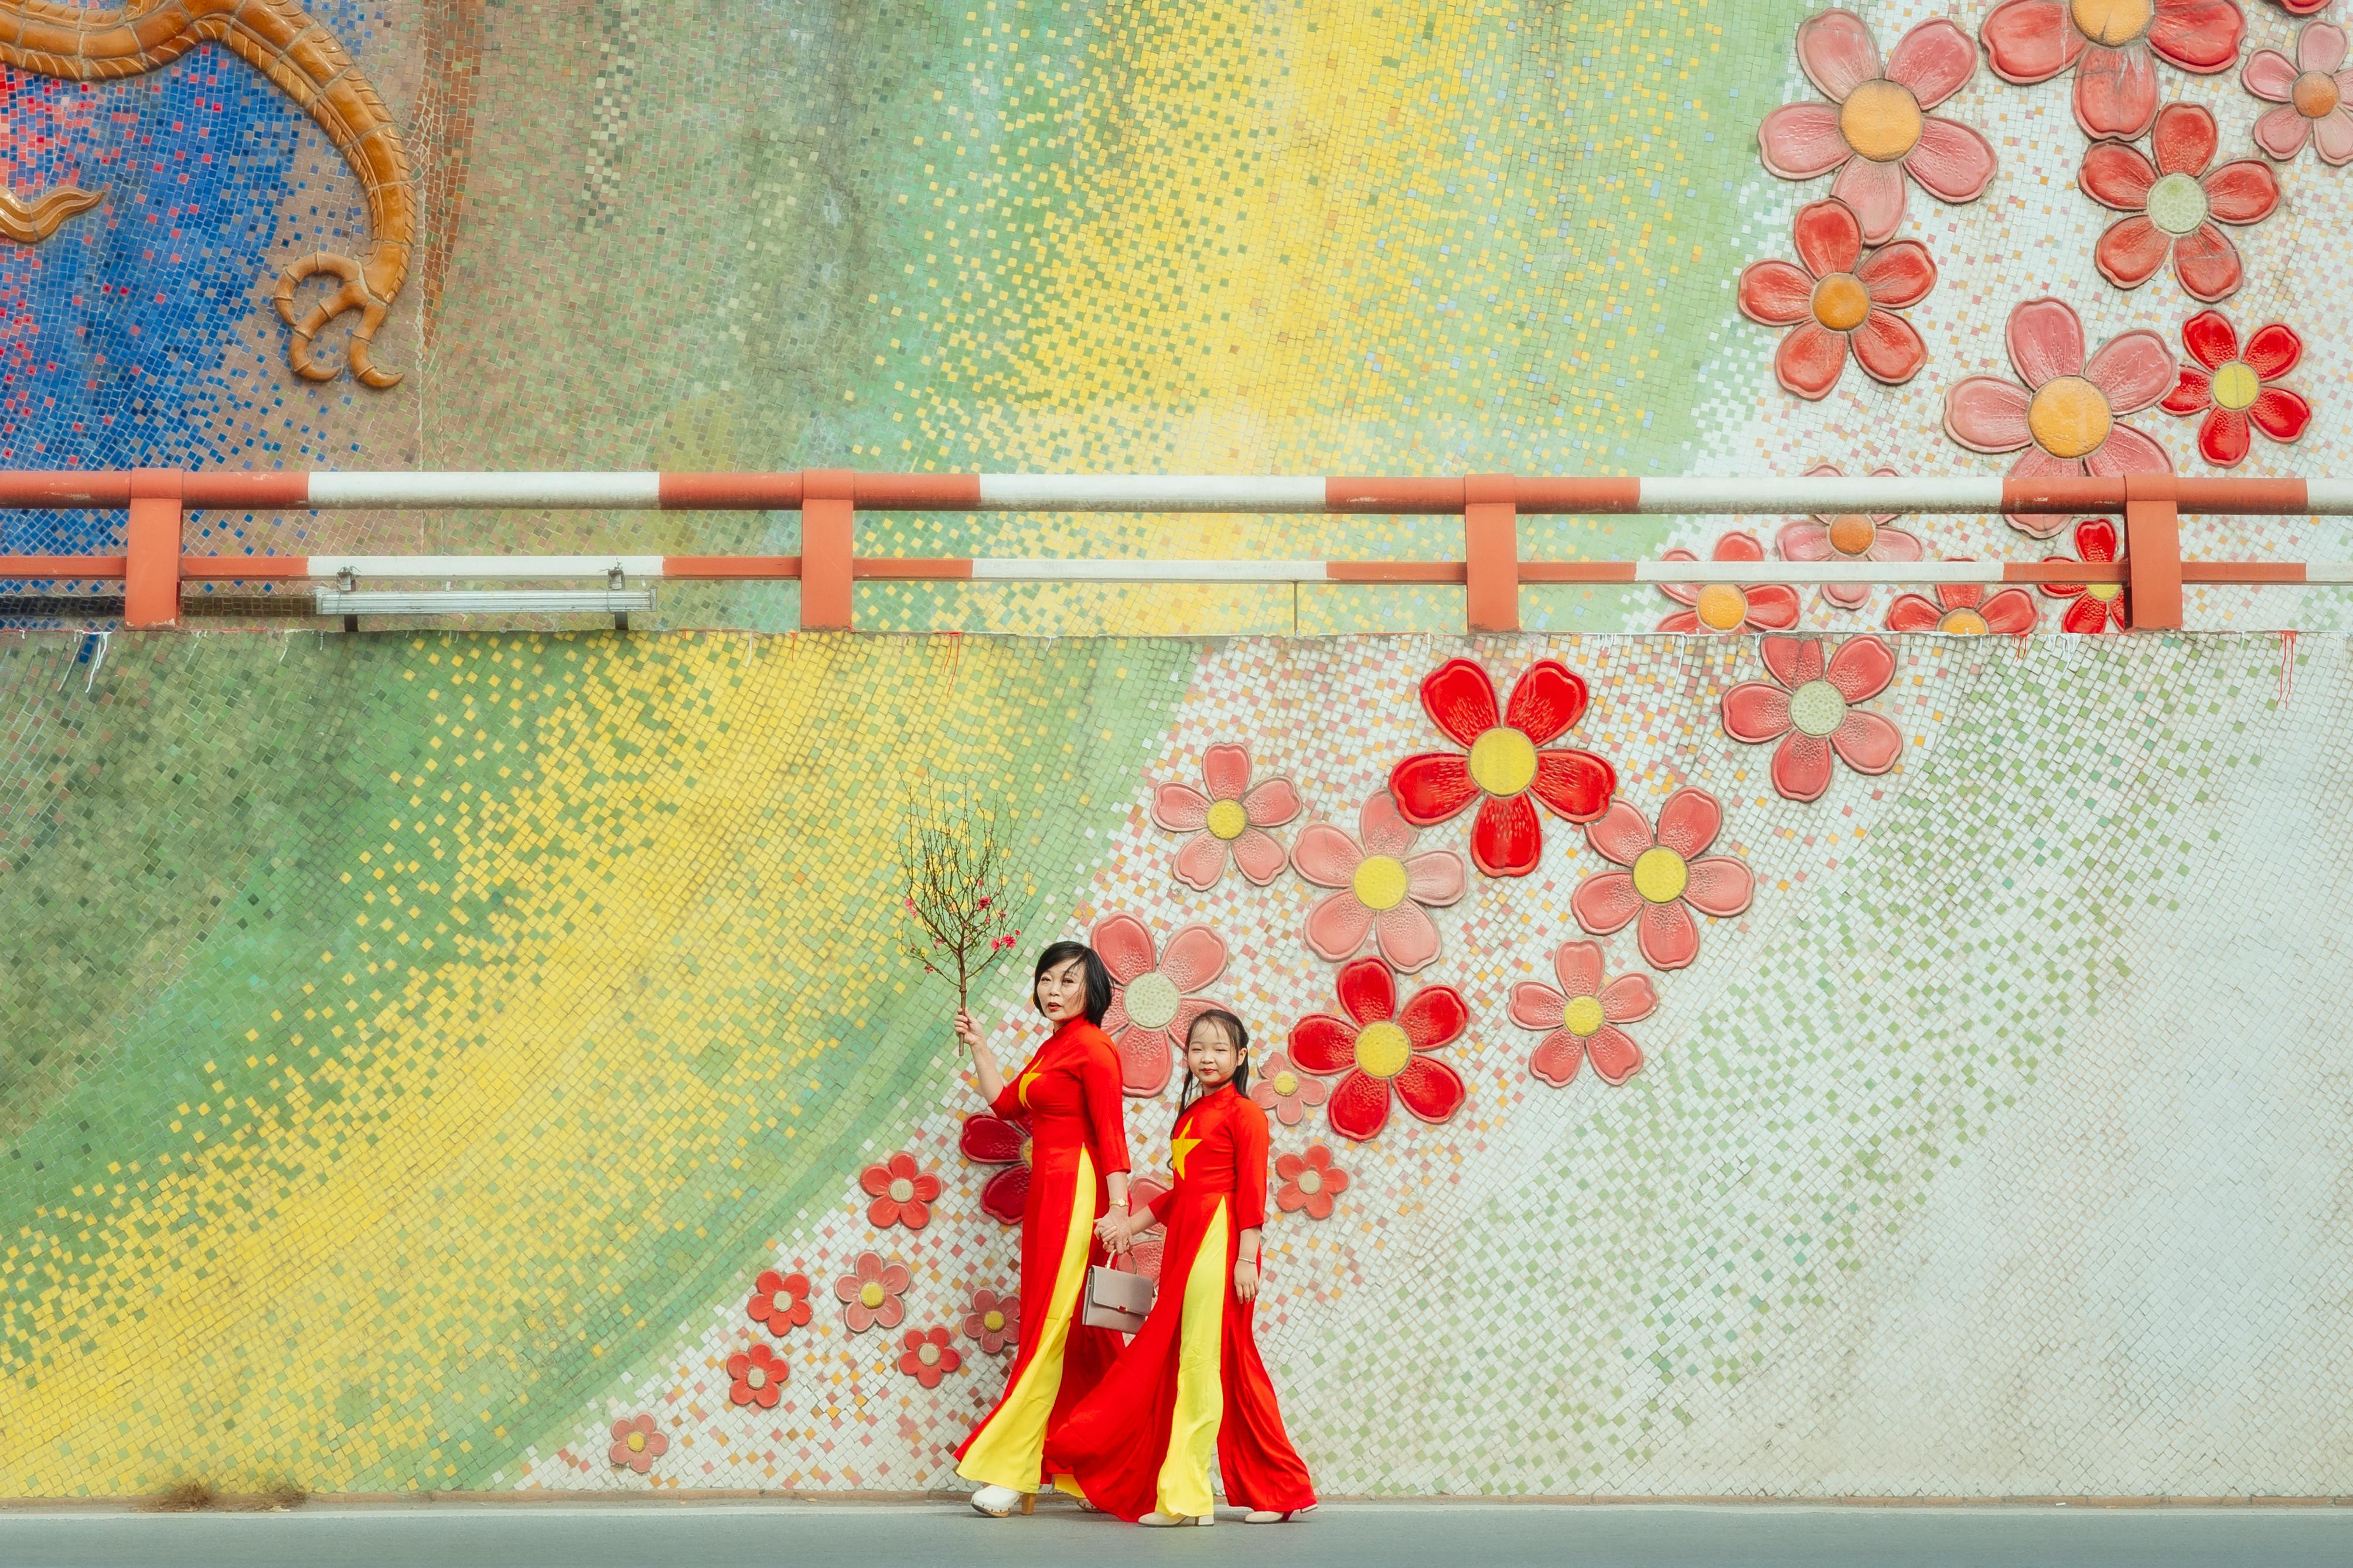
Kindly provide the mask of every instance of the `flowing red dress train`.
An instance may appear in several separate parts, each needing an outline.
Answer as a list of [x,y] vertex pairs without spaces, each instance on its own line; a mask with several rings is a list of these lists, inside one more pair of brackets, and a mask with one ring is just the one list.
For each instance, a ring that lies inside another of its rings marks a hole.
[[1172,1138],[1176,1185],[1150,1206],[1166,1228],[1158,1292],[1146,1321],[1095,1388],[1049,1435],[1045,1458],[1051,1472],[1070,1475],[1091,1503],[1132,1521],[1152,1511],[1198,1516],[1211,1511],[1208,1463],[1213,1447],[1229,1503],[1283,1512],[1311,1507],[1316,1500],[1306,1468],[1288,1437],[1253,1332],[1254,1304],[1241,1301],[1232,1288],[1240,1232],[1264,1224],[1269,1134],[1263,1110],[1228,1084],[1187,1108]]

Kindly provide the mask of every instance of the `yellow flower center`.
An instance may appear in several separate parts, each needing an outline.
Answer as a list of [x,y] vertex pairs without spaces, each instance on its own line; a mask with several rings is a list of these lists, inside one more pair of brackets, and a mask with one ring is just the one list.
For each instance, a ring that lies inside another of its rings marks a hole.
[[927,1341],[918,1348],[917,1354],[919,1361],[925,1365],[937,1365],[941,1359],[941,1351],[935,1343]]
[[1294,1179],[1295,1184],[1303,1194],[1313,1194],[1321,1191],[1324,1184],[1321,1174],[1312,1166],[1303,1168]]
[[1791,694],[1789,705],[1792,724],[1800,733],[1818,738],[1829,736],[1839,729],[1846,717],[1847,704],[1841,694],[1826,679],[1802,683]]
[[2107,438],[2113,426],[2113,415],[2105,396],[2089,382],[2076,375],[2055,378],[2033,394],[2029,411],[2030,428],[2036,443],[2052,455],[2063,458],[2077,458],[2098,448]]
[[2153,184],[2147,198],[2147,213],[2152,223],[2162,231],[2178,237],[2197,230],[2209,216],[2210,203],[2202,184],[2193,176],[2183,172],[2165,174]]
[[1861,82],[1840,108],[1840,128],[1846,142],[1860,156],[1884,163],[1903,157],[1918,143],[1924,129],[1924,116],[1915,94],[1898,83],[1883,79]]
[[1729,631],[1741,626],[1747,617],[1747,602],[1744,592],[1736,584],[1711,584],[1703,587],[1696,597],[1694,607],[1698,618],[1703,625],[1715,631]]
[[1002,1310],[991,1310],[981,1316],[984,1328],[988,1332],[1001,1331],[1006,1325],[1007,1320]]
[[888,1195],[892,1200],[902,1204],[911,1201],[914,1195],[914,1184],[905,1177],[892,1180],[888,1188]]
[[2214,374],[2211,390],[2214,402],[2225,410],[2238,411],[2249,407],[2262,391],[2260,380],[2248,365],[2240,361],[2231,361]]
[[1218,839],[1229,841],[1240,837],[1248,826],[1245,809],[1239,801],[1222,800],[1212,804],[1208,814],[1207,826],[1209,832]]
[[1599,999],[1593,996],[1581,996],[1567,1000],[1564,1008],[1563,1027],[1581,1038],[1592,1036],[1601,1027],[1605,1020],[1602,1006]]
[[625,1440],[627,1448],[632,1452],[643,1452],[647,1447],[646,1433],[633,1429]]
[[2301,115],[2310,119],[2323,118],[2334,110],[2340,101],[2340,90],[2332,75],[2322,72],[2306,72],[2296,79],[2292,89],[2292,104]]
[[747,1368],[744,1380],[747,1387],[757,1390],[765,1386],[768,1381],[767,1374],[760,1365],[754,1363]]
[[1017,1164],[1024,1167],[1030,1166],[1033,1139],[1025,1137],[1020,1142]]
[[1820,279],[1815,286],[1811,299],[1811,309],[1820,324],[1833,331],[1847,331],[1861,326],[1870,311],[1868,290],[1851,274],[1834,273]]
[[1356,1045],[1356,1065],[1370,1076],[1385,1079],[1393,1078],[1402,1070],[1411,1058],[1410,1041],[1402,1027],[1393,1022],[1384,1021],[1366,1026],[1359,1034]]
[[1937,623],[1936,631],[1949,635],[1968,636],[1987,635],[1991,628],[1982,616],[1977,609],[1963,607],[1947,610]]
[[1688,866],[1683,858],[1672,850],[1660,845],[1645,851],[1638,858],[1632,869],[1632,878],[1637,892],[1648,901],[1658,905],[1672,901],[1683,894],[1688,883]]
[[2122,596],[2123,584],[2116,583],[2096,583],[2085,585],[2085,593],[2088,597],[2104,602],[2115,601]]
[[880,1308],[886,1297],[886,1293],[879,1282],[868,1281],[861,1286],[859,1294],[859,1300],[861,1305],[870,1310]]
[[1483,792],[1493,796],[1514,796],[1525,791],[1535,776],[1537,762],[1536,747],[1522,731],[1507,726],[1500,726],[1483,731],[1472,745],[1468,764],[1472,779]]
[[1292,1097],[1299,1091],[1301,1081],[1295,1073],[1286,1069],[1274,1074],[1271,1082],[1273,1091],[1278,1097],[1286,1098]]
[[2071,0],[2070,10],[2076,27],[2093,42],[2112,47],[2120,46],[2140,37],[2148,28],[2154,15],[2154,0]]
[[1139,1026],[1148,1029],[1166,1028],[1175,1020],[1180,1005],[1181,995],[1175,983],[1157,970],[1138,976],[1127,984],[1124,996],[1124,1004],[1131,1020]]
[[1406,899],[1409,879],[1401,862],[1388,856],[1367,856],[1355,871],[1352,885],[1354,893],[1366,907],[1377,912],[1394,908]]
[[1829,542],[1835,552],[1851,557],[1860,557],[1865,554],[1875,542],[1876,525],[1870,518],[1858,514],[1847,514],[1831,519],[1828,531]]

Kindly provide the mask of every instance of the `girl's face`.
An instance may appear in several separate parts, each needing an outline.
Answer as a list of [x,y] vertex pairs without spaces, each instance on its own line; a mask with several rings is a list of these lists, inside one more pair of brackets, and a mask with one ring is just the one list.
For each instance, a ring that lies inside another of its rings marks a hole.
[[1050,967],[1037,978],[1035,994],[1037,1004],[1046,1017],[1058,1024],[1082,1016],[1084,1011],[1085,991],[1084,960],[1074,957]]
[[1202,1018],[1194,1025],[1186,1041],[1185,1057],[1188,1070],[1205,1091],[1214,1089],[1231,1080],[1238,1068],[1240,1054],[1221,1022]]

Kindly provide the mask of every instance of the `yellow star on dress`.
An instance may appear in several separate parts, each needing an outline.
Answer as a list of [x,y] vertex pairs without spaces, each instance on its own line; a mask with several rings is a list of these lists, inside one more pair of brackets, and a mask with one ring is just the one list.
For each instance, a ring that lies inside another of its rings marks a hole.
[[1187,1155],[1202,1141],[1198,1138],[1176,1137],[1172,1142],[1172,1161],[1176,1176],[1182,1180],[1186,1174],[1186,1163]]

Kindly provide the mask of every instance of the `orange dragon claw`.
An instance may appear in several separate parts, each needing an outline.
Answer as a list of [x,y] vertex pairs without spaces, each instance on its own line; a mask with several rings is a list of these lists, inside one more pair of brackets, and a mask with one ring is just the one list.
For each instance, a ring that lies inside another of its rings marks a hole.
[[[352,258],[322,251],[296,259],[280,273],[272,300],[280,315],[293,330],[288,353],[290,365],[301,377],[316,382],[332,381],[345,367],[316,360],[311,350],[318,332],[335,318],[357,310],[361,319],[352,331],[346,358],[353,377],[374,389],[388,388],[402,380],[402,373],[376,367],[372,359],[372,340],[385,319],[389,305],[372,291],[361,263]],[[298,319],[294,307],[294,291],[304,280],[322,273],[342,279],[342,286],[313,304]]]

